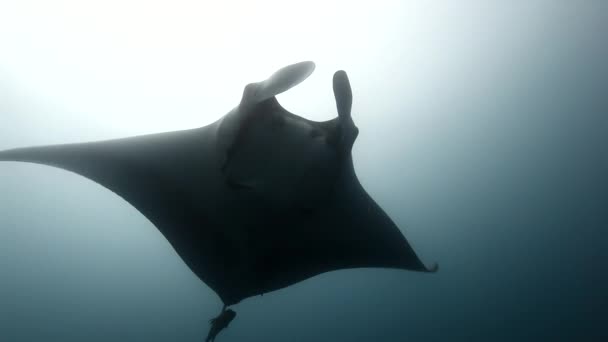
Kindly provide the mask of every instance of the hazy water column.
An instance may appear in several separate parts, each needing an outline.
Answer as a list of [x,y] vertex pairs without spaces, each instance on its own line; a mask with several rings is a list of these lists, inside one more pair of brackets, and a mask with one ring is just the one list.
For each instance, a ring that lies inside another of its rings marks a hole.
[[[361,131],[353,152],[357,171],[365,187],[398,223],[425,260],[441,262],[441,272],[433,276],[386,270],[341,271],[320,276],[285,290],[248,300],[237,307],[239,315],[220,341],[369,341],[477,341],[602,340],[604,309],[608,188],[607,122],[608,54],[603,33],[608,31],[607,2],[534,1],[502,4],[474,1],[452,3],[398,2],[313,6],[298,13],[295,6],[265,8],[261,3],[235,15],[228,7],[207,7],[184,1],[171,6],[127,2],[116,12],[114,3],[92,9],[74,2],[20,2],[0,4],[0,147],[87,140],[192,127],[208,123],[235,105],[244,84],[259,79],[279,67],[299,60],[314,59],[319,67],[311,79],[279,99],[292,112],[320,120],[335,116],[330,79],[335,69],[347,69],[354,88],[353,116]],[[88,181],[61,171],[38,166],[0,163],[0,330],[1,341],[105,341],[109,340],[196,341],[205,336],[207,319],[220,309],[219,299],[193,276],[149,222],[113,194]]]

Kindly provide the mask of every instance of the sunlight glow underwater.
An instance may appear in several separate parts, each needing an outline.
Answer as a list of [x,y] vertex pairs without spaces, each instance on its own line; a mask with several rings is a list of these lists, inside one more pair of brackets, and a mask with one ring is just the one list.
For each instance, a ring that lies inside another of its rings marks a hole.
[[[245,84],[263,79],[278,67],[302,60],[314,60],[318,66],[311,78],[278,98],[285,108],[314,121],[336,117],[330,77],[339,68],[348,71],[354,92],[353,115],[361,132],[352,154],[362,183],[417,247],[423,259],[438,259],[443,269],[432,280],[410,273],[378,270],[333,272],[239,305],[239,320],[220,337],[220,341],[253,340],[402,340],[445,341],[446,334],[454,340],[569,340],[602,337],[602,295],[607,283],[602,271],[608,257],[605,246],[608,161],[606,156],[608,52],[601,33],[608,31],[607,2],[568,3],[548,0],[511,3],[468,1],[448,4],[424,1],[326,2],[314,4],[282,1],[223,1],[212,5],[198,1],[110,1],[100,2],[24,0],[0,3],[0,149],[31,145],[96,140],[198,127],[214,121],[237,104]],[[109,191],[71,174],[38,166],[10,164],[0,166],[0,327],[0,341],[42,340],[199,340],[207,328],[205,319],[214,315],[220,306],[215,295],[195,278],[148,221]]]

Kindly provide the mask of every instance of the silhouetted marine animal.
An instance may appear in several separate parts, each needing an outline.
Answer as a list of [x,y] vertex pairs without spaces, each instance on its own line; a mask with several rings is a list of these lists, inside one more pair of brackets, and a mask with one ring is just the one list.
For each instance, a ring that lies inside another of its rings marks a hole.
[[226,310],[225,306],[222,311],[217,317],[210,320],[211,327],[205,342],[213,342],[218,334],[224,329],[228,327],[229,323],[236,317],[236,312],[230,309]]
[[339,117],[325,122],[311,121],[290,113],[281,106],[274,97],[306,79],[314,69],[314,62],[302,62],[282,68],[264,81],[247,85],[239,105],[217,121],[201,128],[105,141],[13,149],[0,152],[0,160],[39,163],[75,172],[104,186],[122,197],[150,220],[168,240],[177,253],[197,276],[218,294],[225,305],[233,305],[248,297],[280,289],[321,273],[345,268],[380,267],[428,272],[437,271],[437,265],[427,268],[417,256],[395,224],[364,190],[355,175],[350,151],[359,132],[351,117],[352,95],[348,78],[344,71],[336,72],[332,81]]

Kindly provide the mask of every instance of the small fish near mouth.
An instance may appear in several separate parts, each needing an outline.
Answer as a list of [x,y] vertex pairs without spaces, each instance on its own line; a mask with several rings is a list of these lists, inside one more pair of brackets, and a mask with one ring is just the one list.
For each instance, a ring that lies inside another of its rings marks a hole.
[[230,309],[226,309],[226,307],[224,307],[221,313],[216,317],[208,321],[211,325],[210,330],[207,337],[205,341],[208,342],[214,342],[218,334],[223,330],[227,328],[230,323],[236,316],[236,312]]

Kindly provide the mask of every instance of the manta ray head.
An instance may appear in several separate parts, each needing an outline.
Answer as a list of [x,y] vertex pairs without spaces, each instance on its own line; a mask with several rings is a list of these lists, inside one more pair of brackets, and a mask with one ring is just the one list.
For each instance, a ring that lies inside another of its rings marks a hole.
[[218,130],[218,140],[219,155],[223,158],[221,168],[227,184],[237,190],[257,192],[275,205],[307,208],[317,204],[331,190],[342,167],[347,167],[352,146],[358,134],[358,130],[351,117],[352,92],[346,73],[340,70],[334,74],[333,86],[339,114],[337,118],[323,122],[312,121],[291,113],[282,107],[276,99],[275,95],[289,89],[305,79],[314,69],[312,62],[303,62],[286,67],[273,74],[267,81],[246,85],[240,105],[223,117]]

